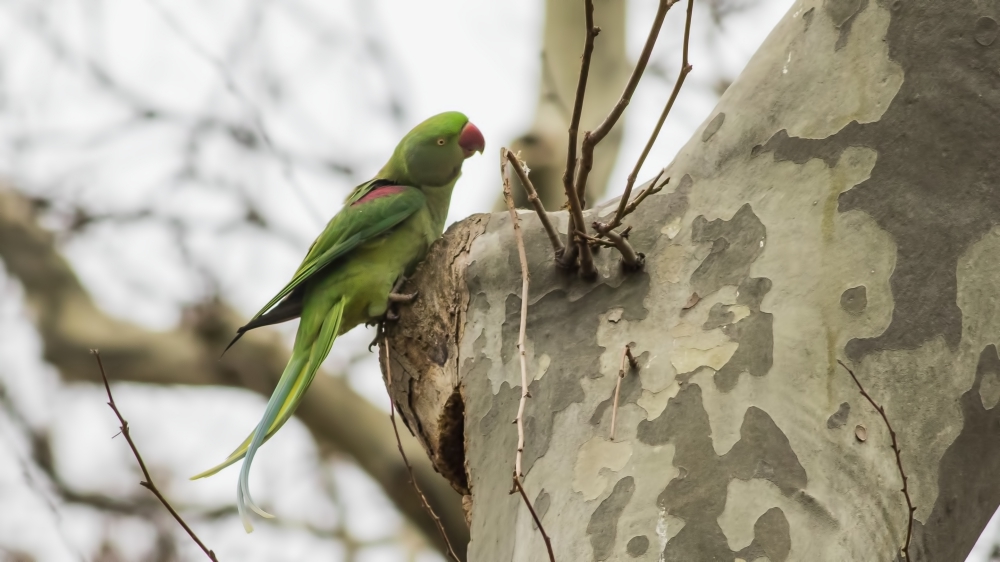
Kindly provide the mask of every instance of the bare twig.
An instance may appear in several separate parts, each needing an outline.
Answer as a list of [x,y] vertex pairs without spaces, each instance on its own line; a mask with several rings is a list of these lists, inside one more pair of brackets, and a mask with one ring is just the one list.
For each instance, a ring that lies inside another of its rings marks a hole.
[[661,191],[663,187],[669,183],[670,177],[666,178],[662,184],[658,184],[659,179],[661,178],[665,170],[661,169],[647,188],[640,192],[632,202],[628,202],[629,193],[623,194],[617,210],[611,221],[607,223],[595,222],[593,226],[600,236],[619,226],[624,218],[633,212],[644,199],[650,195]]
[[586,240],[592,244],[611,248],[615,247],[614,243],[590,235],[578,230],[576,231],[576,235],[581,238]]
[[109,400],[108,404],[119,420],[121,433],[127,442],[137,461],[145,480],[140,481],[140,485],[150,491],[164,506],[192,539],[213,562],[218,562],[215,553],[206,546],[171,505],[154,484],[150,474],[135,444],[130,435],[128,423],[118,409],[114,400],[98,349],[91,350],[96,359]]
[[513,478],[514,486],[516,490],[520,494],[544,540],[550,562],[555,562],[555,558],[550,538],[544,529],[540,519],[528,498],[521,482],[515,471]]
[[513,226],[520,262],[522,278],[521,307],[520,314],[519,335],[517,344],[521,371],[521,395],[516,420],[518,435],[518,441],[515,462],[515,477],[524,476],[521,467],[524,445],[524,438],[523,415],[527,398],[529,397],[527,376],[525,342],[529,287],[530,278],[526,253],[518,217],[512,199],[509,177],[506,171],[506,160],[504,153],[509,152],[502,148],[501,161],[501,171],[503,183],[503,194]]
[[[522,284],[518,346],[521,376],[521,395],[515,422],[517,426],[518,440],[512,479],[514,485],[510,493],[519,492],[543,538],[546,546],[550,562],[556,562],[550,540],[524,489],[520,479],[523,475],[522,468],[522,461],[525,439],[523,417],[527,398],[529,398],[527,375],[525,345],[528,308],[529,282],[530,278],[527,258],[519,221],[512,197],[509,178],[506,169],[507,159],[503,156],[507,149],[501,149],[501,172],[503,183],[503,196],[511,218],[520,261]],[[579,245],[587,246],[585,241]]]
[[[627,269],[632,270],[636,270],[641,269],[644,265],[645,257],[643,253],[635,251],[627,240],[627,233],[631,226],[621,233],[610,230],[603,233],[615,248],[621,253],[623,266]],[[595,222],[592,226],[597,229],[600,224]]]
[[576,191],[581,199],[585,192],[589,174],[593,166],[593,155],[595,147],[603,140],[616,124],[624,112],[632,97],[644,72],[667,12],[678,0],[660,0],[658,8],[642,51],[638,60],[619,100],[603,122],[594,130],[586,132],[582,142],[580,163],[576,179]]
[[538,196],[523,164],[515,154],[509,150],[503,149],[506,155],[506,159],[511,163],[527,195],[527,198],[534,208],[550,240],[557,258],[561,257],[564,251],[564,247],[557,232],[549,219],[543,204]]
[[643,74],[660,31],[667,12],[678,0],[660,0],[658,8],[642,51],[622,94],[619,100],[611,111],[598,127],[585,133],[581,148],[581,155],[580,168],[577,173],[576,189],[582,199],[593,162],[593,151],[597,144],[601,142],[617,123],[628,105],[634,93]]
[[875,401],[866,391],[853,371],[839,360],[837,362],[848,372],[858,388],[860,392],[881,416],[889,432],[891,439],[891,447],[895,454],[896,462],[902,481],[902,492],[906,501],[908,512],[907,534],[902,550],[903,556],[906,562],[910,562],[909,549],[913,527],[914,519],[913,514],[916,508],[913,504],[908,490],[907,479],[903,466],[901,458],[901,451],[898,445],[896,435],[889,421],[884,408]]
[[416,481],[412,467],[405,453],[401,442],[395,417],[395,405],[392,399],[392,381],[389,343],[383,329],[382,334],[382,342],[385,348],[386,387],[390,400],[390,418],[396,439],[398,449],[408,472],[410,483],[418,495],[423,506],[435,523],[447,549],[448,556],[456,562],[462,562],[454,550],[441,520],[432,507]]
[[[668,184],[671,178],[667,177],[662,184],[656,185],[655,181],[648,187],[639,193],[637,197],[626,206],[622,218],[627,216],[632,213],[645,198],[662,190],[662,188]],[[664,171],[662,170],[656,177],[658,179]]]
[[577,241],[573,233],[577,230],[585,230],[585,223],[583,217],[581,199],[574,187],[574,177],[577,166],[577,147],[579,127],[594,44],[594,40],[601,30],[594,26],[593,14],[594,10],[593,0],[585,0],[585,11],[586,33],[584,50],[581,59],[581,67],[570,124],[568,131],[569,138],[566,167],[563,176],[563,182],[570,209],[570,226],[568,231],[566,249],[559,263],[565,268],[572,268],[578,255],[580,260],[581,276],[588,280],[597,276],[589,246],[585,243]]
[[[625,209],[640,170],[652,148],[665,121],[670,112],[682,86],[687,76],[693,68],[689,61],[689,54],[690,34],[693,9],[693,0],[688,0],[682,51],[682,62],[678,77],[670,96],[640,156],[637,160],[627,179],[626,188],[620,200],[618,210],[612,223],[619,222],[627,213]],[[655,180],[636,200],[632,206],[632,210],[648,195],[654,192],[650,191],[656,184]]]
[[622,363],[618,370],[618,379],[615,383],[615,402],[611,409],[611,440],[615,441],[615,423],[618,419],[618,395],[621,391],[622,385],[622,381],[628,371],[625,370],[625,362],[627,361],[630,368],[635,369],[639,367],[639,364],[632,355],[632,351],[626,343],[624,351],[622,349]]

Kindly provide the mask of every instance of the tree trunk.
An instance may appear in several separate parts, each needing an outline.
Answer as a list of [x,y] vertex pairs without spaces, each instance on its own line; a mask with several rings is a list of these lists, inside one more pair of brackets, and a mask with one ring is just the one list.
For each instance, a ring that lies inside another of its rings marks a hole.
[[[997,3],[923,0],[813,0],[796,3],[666,172],[670,186],[647,200],[630,219],[633,245],[647,256],[645,271],[624,274],[614,251],[597,254],[600,279],[592,284],[558,271],[537,217],[521,213],[531,273],[526,343],[531,394],[526,411],[525,487],[554,544],[557,560],[778,561],[900,560],[908,534],[908,507],[887,424],[837,361],[842,359],[885,413],[898,441],[908,494],[915,508],[909,552],[912,561],[962,562],[1000,500],[1000,302],[995,295],[1000,265],[1000,54]],[[516,246],[507,216],[477,215],[451,229],[413,280],[422,296],[391,331],[394,400],[439,470],[471,498],[470,561],[547,561],[544,544],[519,496],[509,495],[517,437],[514,419],[521,390],[517,348],[521,282]],[[623,347],[630,342],[640,367],[622,379],[615,440],[609,439],[615,389]],[[608,217],[611,205],[592,210],[590,217]],[[565,230],[565,213],[552,213]]]

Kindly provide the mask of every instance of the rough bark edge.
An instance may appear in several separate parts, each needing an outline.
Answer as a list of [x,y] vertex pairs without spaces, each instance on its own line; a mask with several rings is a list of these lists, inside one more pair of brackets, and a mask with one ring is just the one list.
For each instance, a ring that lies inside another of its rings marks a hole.
[[[469,254],[474,240],[486,230],[490,215],[478,214],[455,224],[436,242],[407,284],[408,288],[434,287],[423,291],[413,305],[401,308],[399,321],[386,326],[386,334],[393,349],[392,363],[392,400],[409,430],[423,446],[435,469],[445,477],[455,490],[464,495],[471,493],[465,467],[464,426],[464,400],[459,377],[460,359],[460,339],[470,298],[466,277]],[[383,358],[383,377],[386,371]]]

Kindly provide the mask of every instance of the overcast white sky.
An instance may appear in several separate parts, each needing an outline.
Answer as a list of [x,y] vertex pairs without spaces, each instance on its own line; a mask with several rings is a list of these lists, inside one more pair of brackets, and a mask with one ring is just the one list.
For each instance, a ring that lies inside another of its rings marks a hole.
[[[487,154],[468,161],[449,214],[452,221],[490,208],[499,190],[496,150],[530,125],[536,96],[542,16],[541,1],[471,2],[467,0],[260,0],[6,0],[0,4],[0,173],[20,189],[99,213],[142,217],[103,223],[64,239],[63,249],[99,304],[112,314],[152,327],[167,328],[178,322],[182,309],[217,289],[249,315],[286,280],[327,218],[337,211],[347,190],[377,170],[403,132],[427,116],[445,110],[463,110],[486,134]],[[356,561],[401,561],[420,544],[373,483],[348,460],[322,462],[306,429],[294,420],[259,454],[253,475],[254,496],[281,518],[247,536],[234,515],[198,525],[201,536],[225,560],[343,560],[346,544],[330,536],[342,532],[363,544]],[[29,426],[52,431],[57,468],[74,490],[126,497],[142,494],[132,462],[98,387],[63,384],[45,363],[18,285],[0,270],[0,380]],[[216,462],[256,424],[265,400],[258,395],[231,389],[169,389],[117,384],[116,397],[161,485],[181,504],[209,510],[233,504],[235,469],[205,481],[189,482],[185,476]],[[111,517],[54,499],[42,474],[31,465],[22,425],[0,413],[0,552],[31,552],[39,561],[90,560],[106,536],[123,560],[146,560],[156,547],[154,527],[135,517]],[[691,58],[694,69],[651,155],[644,176],[668,162],[715,106],[717,81],[734,79],[790,4],[791,0],[730,0],[722,3],[739,8],[718,26],[710,25],[707,3],[696,3]],[[617,195],[672,84],[654,78],[642,84],[626,115],[627,133],[608,196]],[[338,340],[327,364],[331,372],[347,372],[356,388],[384,409],[386,400],[373,356],[356,356],[372,336],[360,329]],[[671,12],[654,56],[673,74],[678,66],[683,13]],[[630,54],[637,55],[656,0],[629,1]],[[268,222],[270,230],[253,229],[242,221],[249,207]],[[986,562],[990,545],[983,542],[969,561]],[[182,560],[199,559],[192,545],[182,539]],[[66,213],[48,217],[55,230],[66,230]],[[152,119],[135,119],[142,109],[156,111]],[[424,549],[418,560],[439,559]],[[348,173],[330,172],[335,166],[350,166]]]

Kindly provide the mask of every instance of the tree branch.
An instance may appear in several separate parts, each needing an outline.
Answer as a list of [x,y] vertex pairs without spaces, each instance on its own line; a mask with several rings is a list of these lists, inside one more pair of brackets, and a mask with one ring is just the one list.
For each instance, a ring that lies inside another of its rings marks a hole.
[[581,148],[581,157],[576,179],[576,192],[581,195],[585,192],[589,174],[593,166],[593,154],[596,147],[617,123],[631,99],[643,74],[665,18],[667,11],[679,0],[660,0],[658,8],[642,51],[631,76],[619,100],[604,121],[594,130],[585,133]]
[[[665,121],[670,112],[682,86],[687,76],[693,68],[689,63],[689,51],[691,23],[693,12],[693,0],[688,0],[682,51],[682,62],[678,77],[670,96],[648,140],[627,179],[625,190],[620,200],[613,224],[608,230],[618,225],[624,216],[628,214],[626,210],[633,187],[636,181],[640,170],[652,148]],[[650,187],[638,196],[631,209],[632,210],[648,195],[655,191],[650,191],[655,187],[656,181],[654,180]]]
[[876,402],[866,391],[853,371],[845,365],[841,360],[836,361],[848,372],[854,381],[863,397],[871,404],[880,415],[889,432],[891,439],[891,447],[895,454],[896,463],[902,480],[902,487],[901,491],[904,496],[907,505],[908,513],[907,534],[904,544],[901,549],[903,555],[906,562],[910,562],[909,549],[914,521],[913,514],[917,508],[913,505],[908,489],[907,478],[904,470],[901,458],[901,451],[898,445],[896,435],[891,425],[883,407]]
[[619,400],[621,382],[627,374],[626,363],[629,365],[630,369],[638,369],[638,364],[632,353],[629,345],[626,345],[622,353],[620,369],[618,375],[615,388],[613,403],[612,415],[610,433],[609,437],[610,441],[614,441],[615,436],[616,422]]
[[109,400],[108,404],[120,422],[120,430],[135,457],[144,478],[139,484],[149,490],[169,512],[171,515],[190,537],[202,550],[211,561],[218,562],[215,552],[207,547],[162,494],[155,484],[130,434],[128,422],[124,418],[118,409],[114,400],[106,373],[98,349],[91,350],[96,360]]
[[538,217],[550,240],[557,258],[561,257],[565,249],[559,237],[558,233],[555,229],[550,220],[542,202],[538,196],[523,164],[513,152],[505,149],[506,158],[510,163],[514,169],[527,195],[528,201],[534,208]]
[[[521,394],[515,422],[517,426],[518,438],[513,475],[513,488],[510,493],[519,492],[544,540],[550,562],[556,562],[550,539],[546,532],[523,487],[522,480],[522,460],[525,443],[524,423],[523,419],[526,402],[529,397],[526,362],[526,328],[528,308],[530,276],[527,258],[518,216],[512,198],[509,177],[506,171],[506,159],[501,157],[501,172],[503,184],[503,194],[513,226],[518,252],[521,270],[522,283],[518,346],[521,380]],[[509,154],[508,150],[501,148],[502,152]],[[587,242],[581,242],[585,247]]]
[[570,124],[568,131],[569,139],[566,166],[563,176],[563,183],[570,210],[570,224],[567,236],[566,250],[560,263],[564,268],[572,268],[578,255],[579,257],[582,278],[592,279],[597,276],[589,246],[584,242],[579,242],[573,234],[577,229],[584,230],[585,226],[580,197],[574,187],[574,180],[577,164],[577,148],[579,125],[583,107],[591,59],[594,46],[594,40],[601,30],[594,26],[594,7],[593,0],[585,0],[585,14],[586,36],[584,49],[581,61],[581,67]]

